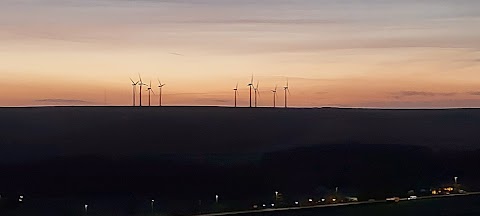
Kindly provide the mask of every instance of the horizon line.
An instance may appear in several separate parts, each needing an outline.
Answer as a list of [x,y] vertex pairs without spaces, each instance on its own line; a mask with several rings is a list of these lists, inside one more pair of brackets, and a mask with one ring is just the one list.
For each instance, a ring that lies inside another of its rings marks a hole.
[[234,106],[207,105],[178,105],[146,106],[112,105],[33,105],[31,106],[0,106],[0,110],[2,108],[155,108],[159,109],[164,108],[220,108],[243,109],[274,109],[283,110],[306,109],[352,109],[375,110],[447,110],[470,109],[480,109],[480,107],[358,107],[336,106],[328,106],[312,107],[308,106],[288,107],[289,108],[281,107],[261,106],[257,107],[241,106],[234,107]]

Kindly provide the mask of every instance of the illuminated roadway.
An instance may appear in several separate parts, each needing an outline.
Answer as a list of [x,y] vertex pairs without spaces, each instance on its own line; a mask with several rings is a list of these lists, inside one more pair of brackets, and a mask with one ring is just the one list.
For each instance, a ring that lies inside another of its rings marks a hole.
[[[196,215],[199,216],[222,216],[255,213],[269,212],[282,211],[297,210],[306,209],[321,208],[334,207],[343,206],[358,205],[365,204],[382,203],[386,203],[386,200],[376,200],[374,201],[369,201],[353,202],[333,204],[329,204],[309,206],[286,207],[284,208],[271,208],[252,210],[240,211],[228,212],[216,213],[206,214]],[[408,198],[401,198],[400,201],[412,201],[424,199],[431,199],[449,197],[460,196],[475,195],[479,195],[480,192],[468,192],[470,193],[462,194],[437,195],[430,196],[426,196],[418,197],[413,200],[408,200]]]

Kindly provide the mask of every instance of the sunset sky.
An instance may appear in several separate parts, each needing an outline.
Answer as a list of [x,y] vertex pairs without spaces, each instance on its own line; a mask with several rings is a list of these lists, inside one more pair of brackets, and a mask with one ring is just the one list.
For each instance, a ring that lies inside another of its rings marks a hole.
[[[212,105],[231,106],[233,102],[233,88],[239,83],[239,105],[248,105],[248,83],[252,73],[260,83],[260,106],[271,106],[273,97],[270,91],[276,85],[283,86],[287,77],[290,83],[290,105],[300,107],[343,106],[348,107],[413,108],[454,107],[480,107],[480,1],[475,0],[230,0],[0,0],[0,106],[69,105],[102,105],[106,103],[110,105],[128,105],[132,104],[130,78],[138,79],[139,72],[147,83],[150,79],[156,86],[158,77],[167,84],[164,89],[164,104],[169,105]],[[283,91],[279,93],[278,103],[283,103]]]

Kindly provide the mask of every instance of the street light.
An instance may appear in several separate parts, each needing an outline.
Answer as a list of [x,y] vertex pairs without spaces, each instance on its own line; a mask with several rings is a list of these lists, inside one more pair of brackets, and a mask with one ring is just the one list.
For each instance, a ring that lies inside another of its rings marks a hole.
[[84,206],[85,213],[88,213],[88,205],[86,203]]
[[215,195],[215,200],[217,204],[219,200],[219,195]]
[[275,191],[275,200],[277,201],[278,200],[278,196],[279,192],[277,191]]
[[154,204],[155,200],[152,199],[151,202],[151,209],[153,215],[154,209]]
[[458,182],[458,177],[454,177],[455,184],[459,183]]

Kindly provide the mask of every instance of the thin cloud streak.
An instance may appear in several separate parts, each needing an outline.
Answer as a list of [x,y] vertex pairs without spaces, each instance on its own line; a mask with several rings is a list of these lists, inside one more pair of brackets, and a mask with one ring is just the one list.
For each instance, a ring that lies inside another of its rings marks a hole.
[[198,20],[190,20],[178,21],[175,23],[196,24],[236,24],[240,25],[249,24],[263,24],[284,25],[288,25],[295,24],[299,25],[304,24],[310,24],[314,25],[319,24],[341,24],[347,22],[343,20],[334,20],[312,19],[202,19]]
[[470,95],[479,96],[480,96],[480,91],[476,91],[478,92],[469,92]]
[[418,91],[401,91],[393,94],[398,98],[406,97],[419,96],[426,97],[445,96],[453,96],[457,94],[456,92],[436,92]]
[[401,91],[399,92],[392,93],[393,97],[394,98],[400,100],[405,98],[416,97],[430,97],[428,98],[435,97],[440,97],[438,96],[444,97],[448,97],[453,96],[459,94],[455,92],[438,92],[418,91]]
[[37,99],[39,100],[34,100],[34,102],[47,103],[64,104],[90,104],[93,102],[83,100],[75,99]]
[[202,98],[194,100],[199,103],[214,104],[216,104],[221,103],[219,104],[231,103],[234,101],[232,100],[221,99],[209,98]]
[[168,54],[179,56],[185,56],[183,54],[171,52],[171,53]]
[[415,109],[427,109],[450,108],[465,108],[480,107],[480,100],[468,99],[452,99],[450,100],[433,100],[429,101],[425,100],[417,101],[372,101],[361,103],[355,106],[350,106],[353,107],[380,108],[391,108],[398,109],[402,108]]

